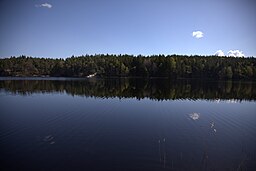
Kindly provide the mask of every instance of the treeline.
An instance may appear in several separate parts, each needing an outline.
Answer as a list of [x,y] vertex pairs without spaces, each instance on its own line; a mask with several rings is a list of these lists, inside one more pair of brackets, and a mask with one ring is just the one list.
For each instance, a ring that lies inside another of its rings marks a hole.
[[195,100],[199,99],[214,100],[222,100],[239,101],[243,100],[256,101],[256,83],[252,81],[243,82],[245,81],[207,81],[192,79],[189,80],[185,79],[180,80],[158,79],[128,79],[122,78],[120,79],[94,79],[72,80],[0,80],[0,89],[3,89],[8,92],[21,95],[30,95],[34,93],[51,93],[55,92],[66,93],[73,96],[75,95],[88,97],[109,98],[131,98],[142,99],[147,98],[155,100],[164,100],[187,99]]
[[142,56],[140,55],[136,56],[130,55],[89,55],[74,57],[74,56],[64,59],[40,58],[22,56],[0,59],[0,76],[46,76],[79,77],[85,77],[92,74],[96,74],[97,77],[157,77],[180,78],[202,78],[225,79],[245,79],[256,80],[256,58],[241,58],[229,57],[207,56],[199,56],[163,55]]

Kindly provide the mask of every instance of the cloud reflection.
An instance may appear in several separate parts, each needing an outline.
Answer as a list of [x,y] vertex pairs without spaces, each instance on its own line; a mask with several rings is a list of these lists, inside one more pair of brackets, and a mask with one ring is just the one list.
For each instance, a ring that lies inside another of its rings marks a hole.
[[200,116],[200,113],[192,113],[188,115],[190,116],[189,117],[194,120],[198,120]]

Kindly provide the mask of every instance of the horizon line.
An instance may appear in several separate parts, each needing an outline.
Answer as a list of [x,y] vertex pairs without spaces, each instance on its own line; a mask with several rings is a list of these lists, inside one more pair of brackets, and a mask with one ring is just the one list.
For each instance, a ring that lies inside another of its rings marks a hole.
[[113,53],[95,53],[93,54],[88,54],[74,55],[63,57],[45,57],[35,56],[20,54],[22,55],[12,55],[8,57],[0,57],[0,59],[7,59],[11,58],[28,57],[35,58],[58,59],[65,59],[75,57],[81,57],[94,56],[98,56],[102,55],[107,56],[107,55],[114,56],[124,56],[126,55],[136,57],[144,57],[161,56],[165,56],[163,57],[172,56],[176,56],[193,57],[197,57],[195,56],[204,57],[225,57],[242,58],[256,58],[256,56],[240,56],[242,57],[230,56],[225,55],[223,56],[219,56],[214,54],[210,55],[194,54],[187,55],[181,54],[153,54],[149,55],[137,54],[138,55],[133,54],[129,54],[125,53],[121,54],[122,53],[117,54]]

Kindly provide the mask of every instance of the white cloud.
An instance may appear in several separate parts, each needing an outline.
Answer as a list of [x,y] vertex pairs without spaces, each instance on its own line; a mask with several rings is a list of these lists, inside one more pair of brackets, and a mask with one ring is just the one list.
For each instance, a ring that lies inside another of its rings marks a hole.
[[228,56],[235,57],[244,57],[245,56],[242,51],[236,50],[231,50],[228,52]]
[[203,32],[199,31],[194,31],[192,34],[192,36],[198,39],[203,37]]
[[[229,52],[228,50],[227,56],[236,57],[244,57],[245,56],[242,51],[236,50],[230,50]],[[217,50],[219,51],[216,51],[214,55],[217,56],[225,56],[225,53],[221,50]]]
[[48,9],[52,8],[52,5],[48,3],[42,3],[44,4],[36,5],[36,7],[37,7],[50,8]]
[[219,56],[225,56],[224,52],[221,50],[217,50],[219,51],[216,51],[214,55]]

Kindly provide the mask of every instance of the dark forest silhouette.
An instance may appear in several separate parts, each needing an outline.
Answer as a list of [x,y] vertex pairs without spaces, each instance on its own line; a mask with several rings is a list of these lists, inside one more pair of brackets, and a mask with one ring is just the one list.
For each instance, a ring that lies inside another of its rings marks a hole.
[[141,56],[141,55],[136,56],[130,55],[88,55],[76,57],[73,56],[65,59],[39,58],[35,58],[23,56],[0,59],[0,76],[40,76],[85,77],[94,73],[98,77],[166,77],[174,79],[179,78],[202,78],[225,79],[239,79],[256,80],[256,58],[241,58],[229,57],[207,56],[200,56],[164,55]]

